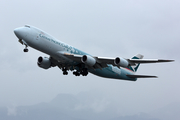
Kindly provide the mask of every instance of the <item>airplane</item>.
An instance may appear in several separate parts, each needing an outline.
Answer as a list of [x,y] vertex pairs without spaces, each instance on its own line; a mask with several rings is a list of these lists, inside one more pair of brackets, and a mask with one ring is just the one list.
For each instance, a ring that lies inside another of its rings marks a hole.
[[28,52],[28,48],[29,46],[50,56],[48,57],[44,57],[40,56],[37,61],[37,65],[41,68],[46,69],[57,66],[58,67],[63,71],[63,75],[68,75],[68,71],[73,71],[73,75],[78,76],[82,75],[83,76],[87,76],[89,72],[100,77],[109,78],[127,80],[132,81],[136,81],[138,77],[139,78],[155,78],[158,76],[142,75],[137,75],[135,74],[138,69],[139,65],[142,63],[148,63],[167,62],[171,62],[175,60],[153,59],[142,59],[144,55],[138,54],[134,56],[130,59],[119,57],[114,58],[93,56],[80,50],[57,39],[53,37],[47,33],[35,27],[29,25],[25,25],[25,26],[14,29],[14,32],[17,37],[22,45],[25,45],[24,52]]

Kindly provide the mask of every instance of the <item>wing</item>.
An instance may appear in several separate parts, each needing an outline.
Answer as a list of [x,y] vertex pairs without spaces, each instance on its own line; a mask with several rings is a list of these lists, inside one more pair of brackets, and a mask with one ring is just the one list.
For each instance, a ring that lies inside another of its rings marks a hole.
[[[92,67],[95,68],[101,68],[108,67],[108,64],[110,64],[114,66],[121,67],[125,67],[136,65],[136,63],[151,63],[166,62],[171,62],[175,60],[171,60],[155,59],[129,59],[121,58],[117,57],[117,58],[104,57],[100,57],[90,56],[92,58],[96,60],[94,61],[96,61],[94,66]],[[85,55],[78,55],[74,54],[64,53],[64,56],[68,57],[68,58],[81,63],[82,61],[82,57]]]
[[[114,58],[100,57],[93,57],[96,61],[96,63],[93,67],[94,68],[101,68],[99,69],[103,68],[108,67],[108,64],[114,65],[115,66],[114,62]],[[82,60],[81,60],[83,56],[84,55],[78,55],[74,54],[64,53],[64,57],[65,56],[70,59],[80,63],[82,63]],[[92,67],[92,66],[90,66],[88,67]]]

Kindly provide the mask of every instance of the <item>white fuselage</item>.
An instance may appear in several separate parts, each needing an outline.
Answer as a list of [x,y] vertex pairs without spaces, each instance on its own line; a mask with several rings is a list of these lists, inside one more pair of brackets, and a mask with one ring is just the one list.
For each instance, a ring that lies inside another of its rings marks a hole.
[[[64,54],[69,54],[84,55],[90,55],[69,45],[65,43],[60,41],[44,32],[41,30],[31,26],[26,26],[24,27],[16,28],[14,31],[16,35],[21,41],[24,44],[33,48],[49,55],[53,58],[57,60],[59,63],[64,64],[73,65],[78,63],[64,56]],[[115,66],[109,65],[108,66],[108,67],[101,69],[88,69],[88,71],[94,74],[102,77],[120,79],[125,79],[134,81],[137,79],[135,78],[130,78],[125,75],[128,74],[135,74],[132,71],[125,68],[119,68]]]

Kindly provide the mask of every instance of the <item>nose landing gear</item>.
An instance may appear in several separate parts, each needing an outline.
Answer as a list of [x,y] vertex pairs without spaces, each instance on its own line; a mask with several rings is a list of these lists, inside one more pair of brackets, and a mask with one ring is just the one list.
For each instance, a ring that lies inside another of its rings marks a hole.
[[27,52],[28,52],[28,49],[26,48],[22,51]]
[[23,49],[24,52],[28,52],[28,48],[27,50],[28,45],[27,44],[24,40],[20,39],[19,38],[19,42],[23,45],[25,45],[25,49]]
[[28,51],[27,47],[29,46],[25,45],[26,46],[24,50],[22,51],[27,52],[28,52]]

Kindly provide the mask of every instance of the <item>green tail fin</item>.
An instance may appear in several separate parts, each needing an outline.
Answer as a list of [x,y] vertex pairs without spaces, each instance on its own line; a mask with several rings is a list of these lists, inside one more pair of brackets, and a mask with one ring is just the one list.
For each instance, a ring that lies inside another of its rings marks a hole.
[[[129,66],[129,70],[130,69],[135,72],[136,72],[140,64],[141,63],[136,63],[135,65],[131,66]],[[139,54],[136,55],[131,58],[134,59],[142,59],[143,57],[143,55]]]

